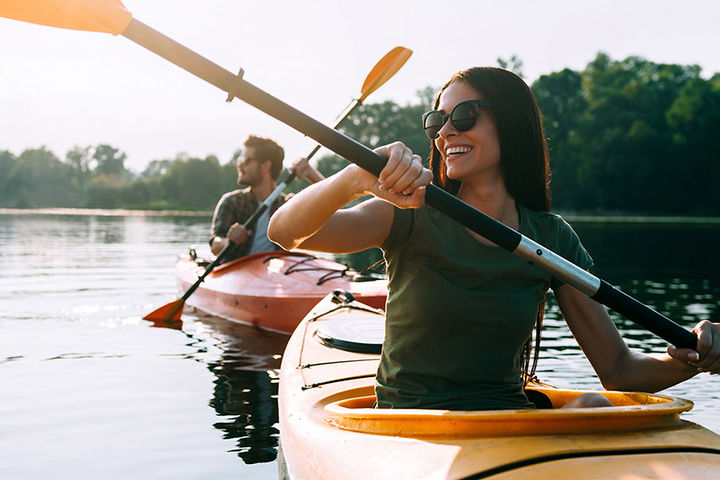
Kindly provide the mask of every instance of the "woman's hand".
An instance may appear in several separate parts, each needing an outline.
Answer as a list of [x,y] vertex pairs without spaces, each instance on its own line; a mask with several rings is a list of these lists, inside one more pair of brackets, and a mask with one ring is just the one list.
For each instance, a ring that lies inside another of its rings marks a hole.
[[668,354],[675,359],[694,367],[700,372],[709,372],[715,374],[720,373],[720,323],[713,323],[705,320],[701,322],[692,330],[698,338],[696,350],[681,348],[677,348],[673,346],[668,346]]
[[396,142],[376,148],[375,152],[388,160],[379,177],[368,181],[367,191],[373,195],[383,199],[400,208],[419,208],[424,204],[425,186],[432,182],[432,173],[428,169],[423,167],[421,157],[415,154],[401,142]]

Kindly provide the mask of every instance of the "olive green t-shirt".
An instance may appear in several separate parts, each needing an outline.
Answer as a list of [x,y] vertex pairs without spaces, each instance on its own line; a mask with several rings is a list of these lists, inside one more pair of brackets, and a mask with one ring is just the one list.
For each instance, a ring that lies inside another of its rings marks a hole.
[[[499,247],[482,244],[464,227],[433,209],[425,207],[419,209],[395,210],[390,234],[382,246],[386,262],[389,285],[385,339],[377,376],[376,392],[379,408],[421,408],[463,410],[479,410],[533,408],[523,391],[520,360],[522,347],[531,336],[539,304],[549,287],[561,284],[543,270]],[[585,269],[592,265],[592,260],[569,225],[559,216],[518,207],[521,233]]]

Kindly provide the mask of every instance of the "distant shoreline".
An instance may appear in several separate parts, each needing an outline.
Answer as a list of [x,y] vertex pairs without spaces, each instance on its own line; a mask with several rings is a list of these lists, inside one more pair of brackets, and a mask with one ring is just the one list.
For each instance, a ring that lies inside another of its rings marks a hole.
[[33,208],[29,209],[7,208],[0,208],[0,215],[52,215],[75,216],[135,216],[139,217],[152,216],[165,216],[212,217],[213,211],[191,211],[169,210],[143,210],[121,209],[105,209],[83,208]]
[[[130,216],[143,217],[147,216],[170,217],[174,216],[197,217],[212,217],[213,211],[154,210],[110,209],[76,208],[33,208],[29,209],[9,208],[0,208],[0,215],[52,215],[85,216]],[[605,214],[591,215],[561,214],[568,223],[579,224],[599,224],[604,223],[627,224],[636,224],[675,225],[679,224],[708,225],[720,225],[720,217],[698,217],[634,215],[624,214],[609,215]]]
[[603,223],[624,224],[663,225],[676,225],[680,224],[697,225],[720,225],[720,217],[699,217],[689,216],[685,217],[679,216],[650,216],[622,214],[612,215],[606,215],[602,214],[594,215],[574,215],[568,214],[562,216],[567,222],[577,224],[599,224]]

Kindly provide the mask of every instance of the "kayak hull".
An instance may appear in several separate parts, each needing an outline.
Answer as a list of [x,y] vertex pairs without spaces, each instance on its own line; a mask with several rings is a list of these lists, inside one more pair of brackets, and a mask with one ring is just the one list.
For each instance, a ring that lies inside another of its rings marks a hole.
[[[613,403],[612,407],[576,409],[552,409],[463,412],[413,409],[393,410],[372,408],[374,376],[378,363],[378,354],[351,352],[329,347],[327,341],[321,343],[323,324],[344,317],[375,317],[382,323],[382,313],[353,309],[362,306],[355,302],[344,308],[326,299],[312,310],[290,338],[282,360],[279,395],[280,433],[285,478],[295,479],[341,478],[522,479],[537,478],[628,479],[675,479],[720,478],[720,436],[698,425],[682,420],[679,414],[692,408],[692,402],[671,397],[635,392],[600,392]],[[529,387],[550,399],[554,407],[559,407],[583,391],[561,390],[535,383]]]
[[[378,308],[384,308],[387,292],[385,280],[358,281],[358,273],[340,263],[300,253],[278,251],[274,252],[262,252],[241,258],[215,268],[187,300],[186,304],[220,317],[268,330],[290,334],[313,306],[330,292],[338,289],[349,291],[365,302]],[[179,257],[175,270],[179,291],[186,291],[205,270],[205,266],[189,255]]]

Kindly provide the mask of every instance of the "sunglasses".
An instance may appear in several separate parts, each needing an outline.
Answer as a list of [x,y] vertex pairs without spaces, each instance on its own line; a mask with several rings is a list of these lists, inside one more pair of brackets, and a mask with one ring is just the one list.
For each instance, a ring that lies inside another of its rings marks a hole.
[[453,109],[450,114],[445,114],[441,111],[434,110],[424,113],[422,117],[423,128],[428,138],[434,140],[437,138],[440,130],[449,119],[451,124],[456,130],[462,132],[470,130],[476,124],[481,112],[481,108],[492,108],[490,103],[480,100],[469,100],[458,103]]
[[261,163],[259,159],[254,157],[245,157],[243,160],[243,157],[239,157],[237,163],[238,166],[244,166],[248,165],[252,162],[254,162]]

